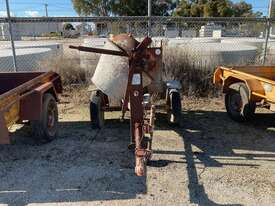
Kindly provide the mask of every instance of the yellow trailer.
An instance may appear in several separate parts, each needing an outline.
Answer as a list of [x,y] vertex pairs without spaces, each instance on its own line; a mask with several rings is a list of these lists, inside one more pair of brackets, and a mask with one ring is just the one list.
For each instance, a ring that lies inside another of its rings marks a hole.
[[222,89],[225,94],[225,104],[228,115],[234,120],[239,121],[246,121],[252,119],[254,115],[257,106],[263,106],[271,110],[271,111],[275,111],[275,67],[269,66],[249,66],[229,67],[225,67],[221,66],[216,69],[213,80],[214,84],[222,87]]

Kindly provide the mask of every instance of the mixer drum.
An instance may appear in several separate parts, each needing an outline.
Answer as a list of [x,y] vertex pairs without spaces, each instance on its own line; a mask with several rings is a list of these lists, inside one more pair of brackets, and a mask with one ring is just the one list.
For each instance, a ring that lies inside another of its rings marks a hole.
[[[118,106],[121,104],[121,100],[124,98],[126,91],[128,82],[129,68],[129,64],[128,57],[115,56],[111,55],[102,54],[100,58],[94,74],[92,78],[92,81],[98,89],[99,89],[108,96],[109,100],[109,104],[112,106]],[[135,48],[139,42],[130,35],[126,34],[122,34],[111,37],[109,42],[108,40],[103,49],[114,50],[119,51],[120,49],[116,45],[122,48],[128,52]]]

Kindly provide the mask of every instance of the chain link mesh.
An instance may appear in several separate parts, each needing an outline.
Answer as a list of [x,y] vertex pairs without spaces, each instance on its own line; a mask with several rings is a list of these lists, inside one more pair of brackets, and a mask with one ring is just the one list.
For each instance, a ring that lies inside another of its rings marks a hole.
[[[164,74],[167,79],[176,78],[183,75],[188,76],[193,75],[190,70],[198,72],[203,71],[201,75],[210,75],[217,65],[226,65],[230,66],[239,65],[258,65],[263,63],[266,54],[266,64],[271,64],[275,63],[273,56],[275,52],[275,42],[273,39],[275,35],[275,20],[263,18],[190,18],[165,17],[151,17],[151,35],[154,41],[162,40],[164,48]],[[148,17],[79,17],[75,18],[71,17],[63,18],[58,17],[54,18],[14,18],[12,20],[12,28],[14,36],[16,51],[17,71],[36,71],[55,70],[65,76],[70,84],[85,80],[85,75],[93,73],[100,55],[81,52],[69,49],[69,45],[78,45],[98,47],[103,47],[110,34],[131,33],[140,40],[148,34]],[[0,72],[14,71],[13,64],[9,32],[7,19],[2,18],[0,22]],[[64,25],[68,23],[72,24],[75,30],[64,30]],[[269,38],[265,38],[270,31]]]

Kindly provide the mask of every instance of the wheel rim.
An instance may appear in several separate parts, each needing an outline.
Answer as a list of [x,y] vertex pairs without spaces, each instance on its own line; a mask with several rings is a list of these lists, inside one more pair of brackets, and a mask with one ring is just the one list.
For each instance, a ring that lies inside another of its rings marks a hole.
[[230,109],[231,107],[234,111],[238,112],[241,112],[243,104],[242,102],[241,95],[238,93],[236,93],[230,96]]

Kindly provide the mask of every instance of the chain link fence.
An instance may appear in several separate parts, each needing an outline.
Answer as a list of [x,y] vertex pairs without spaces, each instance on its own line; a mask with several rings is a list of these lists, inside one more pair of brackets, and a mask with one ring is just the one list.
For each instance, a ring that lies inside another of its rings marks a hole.
[[[17,68],[14,68],[10,38],[8,18],[0,18],[0,72],[25,71],[37,71],[54,70],[59,72],[64,78],[65,83],[71,84],[86,80],[87,74],[92,75],[99,58],[99,54],[85,53],[69,49],[69,45],[78,45],[103,48],[110,34],[131,33],[137,38],[141,39],[148,35],[148,30],[155,43],[162,40],[164,49],[164,66],[163,73],[165,79],[179,79],[183,81],[188,77],[188,89],[192,88],[192,82],[207,88],[213,71],[217,65],[250,65],[275,64],[275,31],[275,19],[261,18],[193,18],[171,17],[130,17],[54,17],[29,18],[11,17],[13,38],[15,45]],[[151,24],[147,24],[150,19]],[[147,25],[151,25],[150,30]]]

